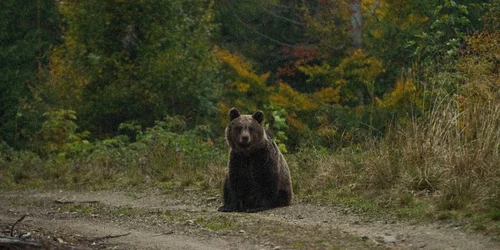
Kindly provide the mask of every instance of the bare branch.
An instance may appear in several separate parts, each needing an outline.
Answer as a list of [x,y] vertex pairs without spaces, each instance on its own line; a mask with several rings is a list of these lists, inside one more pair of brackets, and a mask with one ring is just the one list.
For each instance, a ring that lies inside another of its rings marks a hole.
[[96,204],[100,203],[100,201],[96,201],[92,200],[88,201],[70,201],[58,200],[54,200],[54,203],[61,204],[75,204],[73,203],[82,204],[86,203],[91,204]]
[[24,215],[14,223],[11,227],[10,232],[10,236],[13,237],[14,237],[13,235],[14,227],[24,219],[27,215],[26,213],[25,215]]
[[251,30],[253,32],[273,42],[283,46],[287,46],[294,47],[295,45],[290,44],[282,42],[271,37],[257,30],[250,25],[245,22],[239,18],[239,16],[234,12],[233,11],[233,15],[238,21],[239,22],[247,28]]
[[100,241],[109,239],[122,237],[130,235],[131,234],[130,232],[128,233],[116,235],[109,235],[101,237],[97,237],[92,239],[94,241]]
[[380,5],[380,0],[377,0],[373,5],[370,10],[367,14],[366,16],[370,16],[375,15],[376,10],[377,10]]
[[372,7],[370,11],[370,12],[374,13],[379,6],[380,4],[380,0],[377,0]]
[[291,19],[278,14],[263,7],[261,7],[262,10],[267,13],[278,18],[282,19],[294,24],[302,26],[306,26],[306,24],[305,23],[294,20]]
[[4,236],[0,236],[0,249],[42,249],[43,245],[38,242],[34,241],[21,239],[12,237]]

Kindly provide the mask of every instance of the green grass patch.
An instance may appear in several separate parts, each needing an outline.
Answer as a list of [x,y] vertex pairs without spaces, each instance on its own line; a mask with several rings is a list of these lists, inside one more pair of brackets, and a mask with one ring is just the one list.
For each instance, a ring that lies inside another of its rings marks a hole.
[[216,231],[231,230],[235,228],[237,224],[236,220],[227,216],[221,215],[217,216],[211,217],[199,217],[195,219],[195,222],[199,224],[204,228]]
[[116,213],[120,216],[131,216],[135,214],[137,212],[134,209],[125,207],[126,208],[118,208],[116,211]]
[[66,211],[72,213],[91,214],[95,214],[99,213],[103,211],[104,206],[100,204],[66,204],[60,207],[61,212],[62,211]]
[[[300,240],[296,241],[295,241],[291,244],[292,248],[302,248],[304,246],[304,242]],[[318,241],[315,243],[323,243],[323,241]]]
[[168,221],[177,222],[184,222],[190,219],[190,217],[187,213],[180,211],[164,210],[166,211],[161,212],[160,217],[160,218],[164,219]]

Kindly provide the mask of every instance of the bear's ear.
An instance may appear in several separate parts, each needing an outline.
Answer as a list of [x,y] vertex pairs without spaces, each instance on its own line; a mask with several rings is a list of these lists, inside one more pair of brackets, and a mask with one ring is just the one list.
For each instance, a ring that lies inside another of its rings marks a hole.
[[260,124],[262,124],[262,123],[264,119],[264,115],[263,111],[260,110],[258,111],[254,114],[253,115],[252,117]]
[[229,114],[230,121],[231,121],[239,117],[240,117],[240,115],[239,111],[235,108],[234,107],[230,109]]

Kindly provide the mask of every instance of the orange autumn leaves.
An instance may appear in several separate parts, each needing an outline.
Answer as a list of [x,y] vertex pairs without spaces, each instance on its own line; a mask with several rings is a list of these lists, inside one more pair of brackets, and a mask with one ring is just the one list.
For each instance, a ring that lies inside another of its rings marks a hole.
[[[253,68],[250,62],[246,61],[243,57],[232,53],[219,47],[215,47],[215,51],[216,57],[226,65],[229,71],[233,72],[231,79],[226,85],[227,89],[225,90],[231,93],[229,98],[220,101],[219,106],[222,114],[231,105],[240,105],[249,109],[254,109],[268,105],[273,105],[286,109],[288,112],[287,120],[292,129],[302,130],[307,127],[296,114],[301,113],[313,113],[321,108],[322,105],[343,105],[346,100],[355,97],[345,93],[352,93],[345,90],[357,87],[351,86],[354,82],[358,82],[368,85],[373,84],[374,78],[384,70],[380,62],[374,58],[367,56],[360,50],[355,52],[348,60],[344,62],[338,67],[332,68],[328,64],[318,65],[309,65],[297,66],[297,69],[303,72],[311,78],[320,77],[325,83],[317,87],[313,93],[304,93],[297,90],[281,79],[277,79],[270,83],[270,71],[263,74],[257,73]],[[303,84],[312,84],[306,82]],[[357,67],[360,65],[364,67]]]

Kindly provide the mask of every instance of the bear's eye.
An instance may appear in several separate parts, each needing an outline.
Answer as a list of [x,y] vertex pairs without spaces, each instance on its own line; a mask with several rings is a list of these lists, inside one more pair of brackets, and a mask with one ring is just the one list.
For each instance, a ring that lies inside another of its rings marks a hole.
[[236,129],[237,131],[241,132],[243,130],[243,126],[237,126]]
[[249,131],[252,132],[254,131],[254,127],[249,127]]

